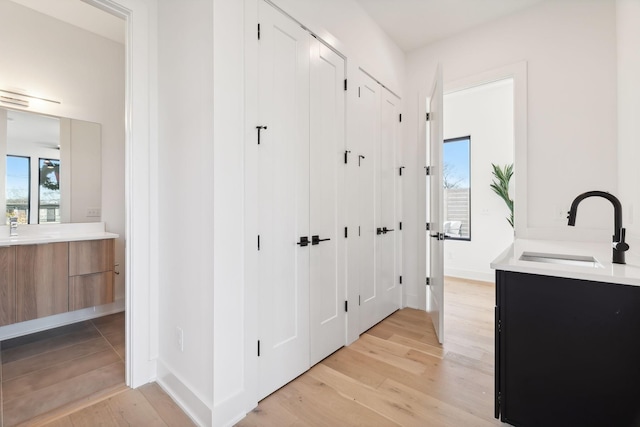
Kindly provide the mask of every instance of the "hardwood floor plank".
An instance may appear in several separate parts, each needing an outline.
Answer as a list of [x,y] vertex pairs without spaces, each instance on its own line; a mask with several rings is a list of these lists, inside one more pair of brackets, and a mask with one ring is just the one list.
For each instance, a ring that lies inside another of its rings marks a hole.
[[107,403],[118,426],[134,426],[157,427],[166,427],[167,425],[158,414],[140,391],[131,389],[108,399]]
[[245,418],[235,425],[238,427],[310,427],[310,425],[293,414],[286,408],[280,404],[282,398],[279,393],[274,393],[261,401],[259,406],[247,414]]
[[169,427],[181,427],[196,426],[193,422],[180,408],[162,389],[158,384],[154,382],[137,388]]
[[[72,427],[118,427],[118,424],[114,418],[109,405],[107,401],[105,400],[76,412],[66,417],[70,420]],[[53,427],[53,424],[47,424],[47,427]]]
[[46,368],[91,354],[100,352],[111,348],[107,342],[101,337],[70,346],[43,353],[27,358],[2,364],[3,376],[3,380],[6,381]]
[[110,315],[97,318],[92,320],[93,325],[99,330],[102,335],[110,335],[116,333],[123,332],[125,328],[125,316],[124,312],[121,312]]
[[121,361],[113,364],[61,382],[15,399],[4,401],[4,426],[13,426],[45,414],[55,409],[63,408],[67,405],[71,405],[96,393],[102,392],[116,386],[122,386],[124,382],[124,365]]
[[2,384],[4,399],[8,401],[69,379],[103,367],[108,366],[121,360],[117,354],[111,349],[106,350],[54,365],[14,379],[6,381]]

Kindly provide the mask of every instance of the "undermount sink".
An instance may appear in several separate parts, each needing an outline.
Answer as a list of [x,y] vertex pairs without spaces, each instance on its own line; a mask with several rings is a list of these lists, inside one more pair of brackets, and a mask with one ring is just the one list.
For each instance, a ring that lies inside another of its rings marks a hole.
[[519,259],[523,261],[543,262],[544,263],[570,265],[597,268],[604,268],[594,257],[590,256],[565,255],[563,254],[553,254],[529,252],[523,252]]

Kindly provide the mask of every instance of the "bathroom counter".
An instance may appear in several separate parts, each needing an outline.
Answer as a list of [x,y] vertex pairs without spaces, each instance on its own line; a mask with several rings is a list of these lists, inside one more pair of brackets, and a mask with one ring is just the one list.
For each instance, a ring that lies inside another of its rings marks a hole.
[[[615,264],[611,263],[612,255],[611,244],[561,241],[517,239],[509,247],[490,264],[493,269],[497,270],[585,280],[612,283],[640,286],[640,263],[627,252],[627,265]],[[520,259],[524,252],[579,256],[593,256],[600,265],[596,267],[586,266],[555,264],[533,261],[526,261]]]
[[119,235],[105,231],[105,224],[101,222],[95,223],[52,224],[40,225],[18,225],[18,236],[10,236],[9,226],[0,226],[0,247],[7,246],[54,243],[62,242],[92,240],[113,239],[118,238]]

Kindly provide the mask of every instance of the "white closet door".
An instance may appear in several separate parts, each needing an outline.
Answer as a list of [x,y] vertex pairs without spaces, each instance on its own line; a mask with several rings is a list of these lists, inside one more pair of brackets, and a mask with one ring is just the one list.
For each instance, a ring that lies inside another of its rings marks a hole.
[[359,226],[359,258],[356,263],[360,271],[359,277],[360,299],[360,333],[365,331],[381,320],[379,312],[379,297],[376,273],[376,215],[378,199],[377,195],[376,168],[380,135],[380,113],[381,85],[361,71],[360,80],[358,106],[358,120],[359,136],[357,156],[353,156],[353,160],[359,163],[358,174],[359,204],[358,208]]
[[264,397],[309,368],[309,253],[311,246],[304,247],[297,244],[301,235],[309,238],[309,34],[298,25],[265,3],[259,2],[259,21],[261,25],[261,38],[259,42],[259,124],[268,128],[261,130],[258,166],[258,226],[260,238],[260,247],[258,255],[259,320],[258,335],[260,348],[258,386],[259,399]]
[[346,298],[345,275],[344,201],[345,167],[344,161],[345,139],[345,124],[344,59],[316,39],[311,37],[310,108],[310,232],[312,241],[320,241],[310,247],[310,361],[312,366],[345,344],[346,328],[344,303]]
[[396,263],[396,242],[399,232],[396,217],[396,181],[398,173],[396,166],[396,152],[399,141],[399,108],[400,100],[393,94],[386,89],[382,89],[380,138],[379,140],[377,170],[378,193],[377,208],[376,256],[376,276],[379,299],[379,321],[399,309],[401,302],[401,295]]

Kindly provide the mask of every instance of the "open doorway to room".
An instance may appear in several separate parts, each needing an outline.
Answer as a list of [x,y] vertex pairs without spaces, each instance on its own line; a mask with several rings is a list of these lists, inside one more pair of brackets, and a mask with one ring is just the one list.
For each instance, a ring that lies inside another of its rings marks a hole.
[[506,203],[491,189],[493,165],[503,168],[514,163],[514,102],[513,79],[509,78],[445,94],[443,110],[444,124],[443,174],[444,192],[444,276],[489,282],[493,282],[493,272],[490,268],[490,262],[504,250],[513,240],[513,228],[507,220],[511,213]]

